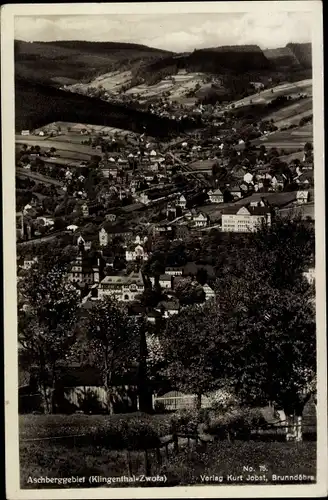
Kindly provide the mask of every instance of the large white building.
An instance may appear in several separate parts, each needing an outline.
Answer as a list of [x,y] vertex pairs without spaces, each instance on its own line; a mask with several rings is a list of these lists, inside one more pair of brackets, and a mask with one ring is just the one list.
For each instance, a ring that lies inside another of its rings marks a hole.
[[227,208],[222,215],[222,232],[254,232],[260,228],[263,223],[271,225],[271,212],[269,207],[255,206],[235,206]]

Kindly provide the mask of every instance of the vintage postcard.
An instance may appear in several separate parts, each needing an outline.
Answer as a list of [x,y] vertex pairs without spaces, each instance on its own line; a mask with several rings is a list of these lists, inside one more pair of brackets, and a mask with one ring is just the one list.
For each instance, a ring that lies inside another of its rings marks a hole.
[[321,1],[29,4],[4,5],[1,11],[1,48],[5,325],[6,490],[8,499],[291,497],[315,497],[327,495],[327,437],[324,123],[323,118],[323,22]]

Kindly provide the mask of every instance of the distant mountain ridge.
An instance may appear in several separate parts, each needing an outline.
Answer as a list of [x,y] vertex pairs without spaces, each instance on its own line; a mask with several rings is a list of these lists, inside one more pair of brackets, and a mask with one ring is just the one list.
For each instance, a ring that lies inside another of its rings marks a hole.
[[52,42],[28,42],[15,40],[14,46],[15,50],[15,72],[17,76],[42,83],[59,86],[68,83],[76,83],[82,81],[88,81],[98,75],[117,70],[134,70],[142,64],[169,56],[169,52],[136,44],[126,44],[106,42],[78,42],[74,41]]
[[131,71],[135,75],[144,75],[164,70],[169,74],[174,74],[182,69],[206,73],[219,74],[226,71],[234,73],[243,73],[255,71],[285,70],[312,69],[311,43],[289,43],[283,48],[262,50],[258,45],[240,45],[224,46],[196,49],[192,52],[180,54],[138,44],[115,42],[61,41],[51,42],[26,42],[15,40],[15,51],[16,75],[38,81],[56,84],[64,82],[65,78],[72,82],[87,81],[98,75],[113,71]]
[[297,44],[289,43],[285,47],[274,49],[267,49],[262,52],[270,62],[272,66],[278,69],[312,69],[312,49],[310,43]]
[[173,54],[173,52],[162,49],[150,47],[142,44],[138,44],[126,42],[109,42],[91,41],[69,40],[62,40],[64,41],[41,42],[36,43],[43,44],[50,44],[54,46],[61,47],[74,50],[82,50],[90,52],[95,52],[99,53],[102,52],[107,53],[108,51],[127,50],[136,50],[140,51]]

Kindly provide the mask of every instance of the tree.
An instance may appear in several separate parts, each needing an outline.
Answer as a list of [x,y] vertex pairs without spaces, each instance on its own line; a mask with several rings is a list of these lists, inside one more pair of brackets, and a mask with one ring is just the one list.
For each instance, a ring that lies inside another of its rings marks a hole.
[[65,229],[67,225],[65,219],[62,217],[55,217],[54,222],[54,231],[61,230]]
[[134,363],[136,363],[139,355],[138,351],[139,347],[139,332],[135,320],[127,315],[127,311],[113,300],[109,299],[105,299],[95,303],[85,319],[83,317],[79,325],[84,335],[81,335],[79,344],[81,349],[83,362],[89,364],[97,366],[102,373],[103,383],[107,393],[107,408],[109,413],[113,412],[114,393],[113,392],[113,375],[122,376],[128,373]]
[[164,358],[168,365],[163,374],[168,377],[174,387],[184,392],[197,395],[197,407],[201,407],[201,396],[217,388],[220,382],[221,361],[218,355],[220,342],[219,332],[220,324],[216,308],[212,304],[203,306],[197,305],[183,309],[180,314],[168,320],[166,329],[160,339]]
[[206,268],[199,268],[197,271],[196,278],[197,282],[201,284],[199,285],[204,285],[207,283],[208,279],[208,273]]
[[180,280],[179,281],[175,289],[176,295],[181,305],[188,305],[197,304],[201,303],[205,301],[205,293],[201,285],[189,277],[187,277]]
[[60,362],[64,362],[67,351],[75,341],[74,329],[79,299],[79,292],[67,280],[65,266],[55,265],[40,260],[38,264],[33,266],[19,283],[18,290],[18,339],[21,346],[21,353],[31,371],[35,371],[39,389],[44,400],[44,409],[46,413],[52,412],[53,408],[52,394],[57,379]]
[[308,142],[306,142],[304,146],[304,152],[309,152],[313,151],[313,147],[312,143]]
[[[315,250],[315,239],[314,228],[308,225],[302,220],[301,216],[296,215],[289,217],[278,217],[276,216],[271,226],[264,226],[258,231],[250,235],[248,244],[254,249],[254,257],[250,251],[250,257],[256,259],[257,267],[260,279],[267,281],[273,288],[287,288],[292,290],[302,279],[302,273],[313,263]],[[243,255],[244,263],[247,257]]]
[[[235,265],[223,270],[216,284],[217,301],[231,349],[226,363],[227,371],[225,376],[234,381],[235,390],[242,399],[249,402],[258,400],[274,402],[283,408],[289,419],[298,419],[300,425],[303,408],[311,393],[316,364],[315,337],[315,317],[313,305],[314,288],[303,278],[303,273],[314,261],[314,231],[298,218],[277,218],[270,227],[265,225],[257,232],[248,236],[247,251],[238,248],[235,258]],[[302,439],[299,425],[297,439]]]
[[[313,305],[311,301],[312,291],[305,285],[293,290],[272,288],[265,282],[253,284],[243,278],[235,279],[227,287],[221,290],[221,296],[227,306],[221,308],[221,319],[224,325],[224,337],[229,346],[229,352],[221,352],[221,356],[225,359],[225,377],[229,379],[241,400],[249,404],[261,404],[270,401],[283,408],[292,428],[296,418],[299,424],[297,440],[301,440],[301,419],[304,406],[311,395],[311,382],[315,376],[316,362],[315,316]],[[225,294],[234,285],[234,298]]]
[[304,406],[315,390],[316,351],[315,314],[313,305],[314,287],[308,284],[303,275],[304,268],[309,265],[314,253],[314,241],[310,230],[305,230],[306,225],[296,219],[277,219],[271,227],[263,226],[257,233],[249,235],[246,241],[235,249],[231,262],[221,262],[222,269],[216,284],[216,301],[200,306],[194,306],[183,309],[180,315],[169,320],[163,339],[163,345],[168,363],[167,374],[179,389],[193,392],[199,395],[216,388],[232,389],[244,405],[265,404],[269,401],[283,408],[290,424],[288,435],[292,436],[296,421],[298,425],[293,439],[302,440],[301,419]]

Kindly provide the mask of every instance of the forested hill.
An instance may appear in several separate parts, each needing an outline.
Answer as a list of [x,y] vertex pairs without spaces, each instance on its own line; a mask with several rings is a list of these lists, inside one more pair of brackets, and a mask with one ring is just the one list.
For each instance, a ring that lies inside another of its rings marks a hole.
[[285,47],[274,49],[270,49],[264,50],[264,54],[270,62],[273,68],[278,69],[276,70],[284,69],[288,71],[293,70],[308,69],[312,69],[312,49],[310,43],[288,43]]
[[16,76],[15,86],[16,130],[34,129],[55,121],[64,121],[78,123],[87,123],[93,125],[100,125],[120,128],[141,133],[146,132],[151,135],[161,137],[176,133],[182,132],[195,126],[195,123],[188,119],[178,122],[168,118],[160,117],[150,113],[132,109],[124,105],[113,104],[97,99],[60,90],[54,87],[33,82]]
[[63,40],[65,41],[42,42],[37,42],[41,45],[50,45],[56,47],[62,47],[67,49],[76,50],[83,52],[95,53],[99,54],[103,53],[109,55],[112,51],[116,54],[120,51],[124,51],[127,53],[132,52],[134,57],[138,56],[142,53],[154,53],[158,55],[165,54],[170,55],[173,52],[162,49],[155,48],[140,44],[119,42],[102,42],[74,40]]
[[151,61],[148,65],[144,65],[142,69],[143,73],[161,70],[165,68],[173,68],[177,70],[184,69],[191,71],[197,71],[206,73],[219,74],[228,70],[237,73],[242,73],[257,70],[261,70],[270,69],[270,64],[260,47],[253,45],[245,46],[226,46],[214,48],[209,48],[196,50],[190,53],[180,54],[173,54],[155,61]]
[[91,81],[95,76],[105,74],[112,71],[131,71],[134,76],[140,76],[148,83],[160,71],[172,76],[181,69],[212,74],[233,73],[238,75],[253,72],[267,72],[279,70],[290,71],[305,69],[311,69],[311,43],[291,43],[282,48],[263,50],[257,45],[243,45],[227,46],[199,49],[192,52],[179,54],[138,44],[111,42],[68,41],[48,42],[26,42],[15,40],[15,67],[16,75],[31,80],[58,86]]
[[169,56],[170,52],[141,45],[125,43],[69,41],[51,42],[28,42],[15,40],[15,71],[17,76],[23,78],[42,83],[59,86],[65,84],[77,83],[83,81],[87,82],[97,76],[112,71],[134,70],[143,64]]
[[156,81],[156,75],[160,74],[165,76],[172,75],[183,69],[189,72],[199,72],[220,75],[233,75],[242,76],[246,74],[260,75],[263,74],[270,74],[281,71],[291,73],[306,70],[310,70],[312,66],[311,57],[311,44],[288,44],[286,47],[263,50],[259,47],[255,45],[233,46],[227,46],[212,48],[208,48],[196,50],[190,53],[178,54],[172,54],[146,62],[136,70],[137,76],[141,77],[147,82]]

